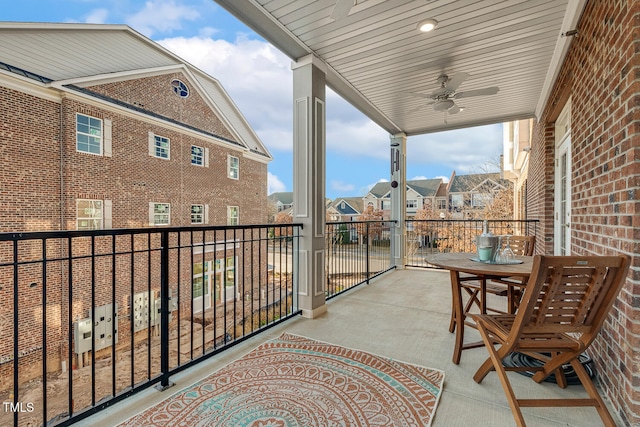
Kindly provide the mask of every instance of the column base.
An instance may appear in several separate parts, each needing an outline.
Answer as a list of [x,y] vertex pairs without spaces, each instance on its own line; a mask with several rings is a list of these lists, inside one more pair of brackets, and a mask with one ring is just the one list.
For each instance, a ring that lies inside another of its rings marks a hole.
[[302,309],[302,316],[306,318],[313,319],[327,312],[327,306],[328,305],[324,304],[323,305],[312,310],[306,309]]

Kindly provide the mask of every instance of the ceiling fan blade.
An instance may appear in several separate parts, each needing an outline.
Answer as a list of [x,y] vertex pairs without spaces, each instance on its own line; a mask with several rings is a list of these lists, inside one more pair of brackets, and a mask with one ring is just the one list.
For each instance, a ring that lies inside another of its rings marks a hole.
[[456,114],[461,111],[460,107],[454,104],[451,108],[446,111],[450,114]]
[[446,85],[447,88],[454,91],[469,77],[469,74],[462,72],[456,74],[447,80]]
[[337,20],[342,19],[347,17],[355,3],[355,0],[337,0],[333,10],[330,16],[332,19]]
[[426,94],[415,92],[402,92],[402,93],[413,96],[430,99],[432,100],[435,98],[430,94]]
[[493,95],[498,93],[500,87],[491,87],[487,88],[461,92],[455,93],[453,97],[456,99],[465,98],[476,96],[480,96]]

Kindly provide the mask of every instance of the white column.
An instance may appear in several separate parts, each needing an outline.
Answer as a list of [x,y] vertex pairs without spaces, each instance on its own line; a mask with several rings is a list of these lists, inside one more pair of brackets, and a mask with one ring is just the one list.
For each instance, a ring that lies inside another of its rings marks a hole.
[[325,145],[325,87],[326,65],[316,57],[310,55],[292,64],[293,74],[294,115],[293,150],[293,221],[303,223],[303,228],[298,251],[300,306],[305,317],[313,318],[326,311],[325,296],[326,283],[325,260]]
[[390,135],[391,156],[391,220],[396,221],[395,225],[391,227],[391,250],[392,264],[399,268],[405,268],[406,262],[405,248],[406,234],[405,220],[406,218],[406,144],[407,138],[405,134]]

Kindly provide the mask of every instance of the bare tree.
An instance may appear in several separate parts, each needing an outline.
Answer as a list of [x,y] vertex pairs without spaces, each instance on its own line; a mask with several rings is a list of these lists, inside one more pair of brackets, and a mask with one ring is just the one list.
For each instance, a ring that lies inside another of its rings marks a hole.
[[289,236],[293,235],[293,227],[284,227],[281,225],[291,224],[293,223],[293,219],[291,215],[286,211],[282,211],[275,215],[274,224],[279,225],[274,227],[274,236],[276,237],[285,236]]
[[275,201],[268,198],[267,203],[267,223],[271,223],[275,222],[275,218],[278,212],[277,211],[277,206]]
[[514,218],[514,209],[513,190],[509,187],[498,191],[489,202],[485,206],[483,212],[483,219],[498,219],[509,220]]
[[358,229],[358,233],[362,238],[361,243],[370,236],[375,239],[376,237],[379,239],[382,233],[382,229],[383,213],[381,210],[374,210],[372,206],[367,206],[364,212],[360,215],[359,220],[362,221],[373,221],[367,224],[358,224],[357,231]]

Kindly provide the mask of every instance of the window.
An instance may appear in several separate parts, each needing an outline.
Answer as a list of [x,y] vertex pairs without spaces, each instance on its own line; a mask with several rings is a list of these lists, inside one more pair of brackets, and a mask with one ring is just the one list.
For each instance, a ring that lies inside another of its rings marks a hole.
[[489,193],[473,193],[472,196],[472,206],[475,207],[483,207],[487,204],[490,203],[493,198],[491,194]]
[[172,80],[171,85],[175,94],[182,98],[185,98],[189,96],[189,90],[185,83],[177,79],[173,79],[175,80]]
[[170,225],[170,203],[160,203],[150,202],[150,215],[149,221],[150,225]]
[[228,209],[228,225],[238,225],[239,223],[239,208],[236,206],[229,206]]
[[439,199],[437,202],[439,211],[440,210],[445,210],[447,207],[446,200],[442,199]]
[[78,199],[76,202],[76,212],[77,230],[96,230],[103,229],[103,200],[94,200]]
[[228,177],[234,179],[239,179],[239,158],[234,156],[228,156]]
[[464,203],[463,196],[462,194],[452,194],[451,197],[451,203],[453,207],[462,207]]
[[197,146],[191,146],[191,163],[192,165],[203,166],[207,166],[206,161],[206,151],[204,148]]
[[159,136],[154,134],[154,156],[159,158],[168,159],[170,158],[170,141],[168,138]]
[[204,205],[191,205],[191,223],[194,224],[204,224],[205,222],[205,209]]
[[77,151],[94,154],[102,155],[102,139],[103,135],[102,128],[102,120],[82,114],[76,114],[76,145]]
[[417,209],[417,200],[409,200],[409,198],[406,202],[406,205],[407,209]]
[[[235,267],[236,261],[235,257],[231,256],[224,259],[217,259],[215,267],[216,275],[221,276],[222,280],[218,280],[217,286],[220,288],[216,290],[216,301],[231,300],[235,298],[236,294],[236,280]],[[221,285],[222,281],[224,284],[224,289]]]

